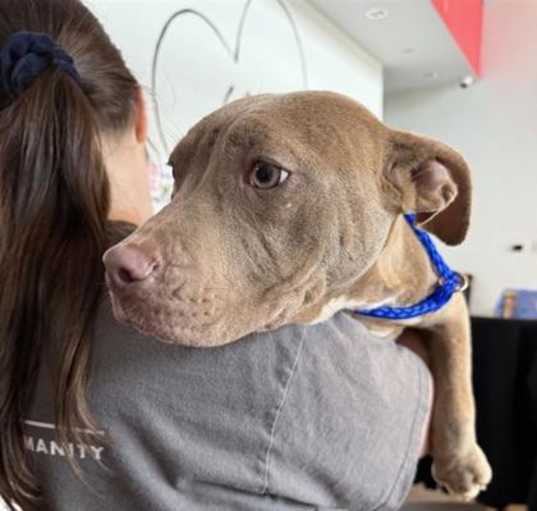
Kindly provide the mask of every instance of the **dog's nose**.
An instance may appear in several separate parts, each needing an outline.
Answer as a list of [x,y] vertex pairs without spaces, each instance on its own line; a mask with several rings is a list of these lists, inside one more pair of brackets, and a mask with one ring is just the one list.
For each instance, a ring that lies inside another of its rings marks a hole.
[[132,284],[147,280],[158,268],[158,263],[157,259],[142,248],[136,245],[124,245],[114,247],[107,251],[103,258],[107,274],[112,285],[117,288],[124,288]]

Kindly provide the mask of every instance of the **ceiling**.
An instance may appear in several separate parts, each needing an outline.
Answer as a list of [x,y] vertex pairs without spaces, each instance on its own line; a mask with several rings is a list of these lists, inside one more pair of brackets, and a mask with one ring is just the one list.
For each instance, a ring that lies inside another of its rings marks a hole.
[[387,94],[409,89],[442,85],[448,83],[459,83],[462,78],[473,74],[469,65],[434,8],[430,0],[309,0],[312,4],[355,40],[363,48],[382,62],[385,70],[385,90]]

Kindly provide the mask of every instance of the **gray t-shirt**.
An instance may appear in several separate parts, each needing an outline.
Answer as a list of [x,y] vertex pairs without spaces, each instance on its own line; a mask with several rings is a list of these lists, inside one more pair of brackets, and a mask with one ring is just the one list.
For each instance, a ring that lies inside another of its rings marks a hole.
[[[106,303],[99,315],[96,327],[93,368],[89,392],[90,408],[102,434],[91,437],[86,445],[71,445],[63,450],[55,439],[49,371],[44,364],[34,406],[25,422],[26,447],[31,453],[44,493],[44,509],[51,511],[201,511],[393,510],[400,507],[412,484],[430,399],[429,375],[423,363],[410,351],[370,335],[360,323],[345,313],[317,326],[289,326],[272,333],[256,334],[222,348],[202,350],[163,344],[115,322]],[[65,457],[74,456],[82,468],[83,483],[75,477]]]

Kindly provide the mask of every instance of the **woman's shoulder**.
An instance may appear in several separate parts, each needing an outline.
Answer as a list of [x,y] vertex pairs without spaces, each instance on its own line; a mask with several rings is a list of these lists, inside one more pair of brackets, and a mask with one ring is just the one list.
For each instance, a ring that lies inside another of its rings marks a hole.
[[[273,332],[254,334],[224,347],[207,349],[184,348],[147,337],[117,322],[106,303],[101,312],[95,347],[94,397],[109,424],[127,415],[132,421],[122,424],[123,435],[143,435],[159,446],[161,461],[171,472],[178,469],[177,460],[180,456],[182,470],[193,473],[203,470],[209,479],[225,486],[240,487],[254,493],[281,495],[296,500],[307,499],[328,506],[341,506],[343,499],[352,508],[399,502],[410,485],[428,405],[426,370],[421,362],[409,351],[370,335],[363,325],[344,312],[323,323],[311,326],[290,325]],[[218,463],[206,463],[218,453]],[[368,481],[367,489],[359,481]]]

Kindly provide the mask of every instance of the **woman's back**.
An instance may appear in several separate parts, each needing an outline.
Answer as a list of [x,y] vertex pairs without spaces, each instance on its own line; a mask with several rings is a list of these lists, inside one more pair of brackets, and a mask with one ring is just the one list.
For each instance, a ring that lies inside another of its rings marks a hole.
[[371,336],[357,321],[344,314],[316,327],[289,326],[271,335],[255,335],[220,349],[200,350],[171,346],[138,334],[114,321],[107,303],[98,316],[89,399],[91,409],[104,435],[90,435],[88,445],[72,445],[70,454],[81,464],[86,485],[76,478],[66,459],[67,453],[56,444],[53,428],[51,389],[45,366],[41,372],[36,400],[25,425],[26,445],[35,461],[49,509],[71,511],[75,502],[77,511],[118,510],[210,510],[397,509],[409,490],[423,434],[423,426],[429,405],[428,373],[424,365],[409,351]]

